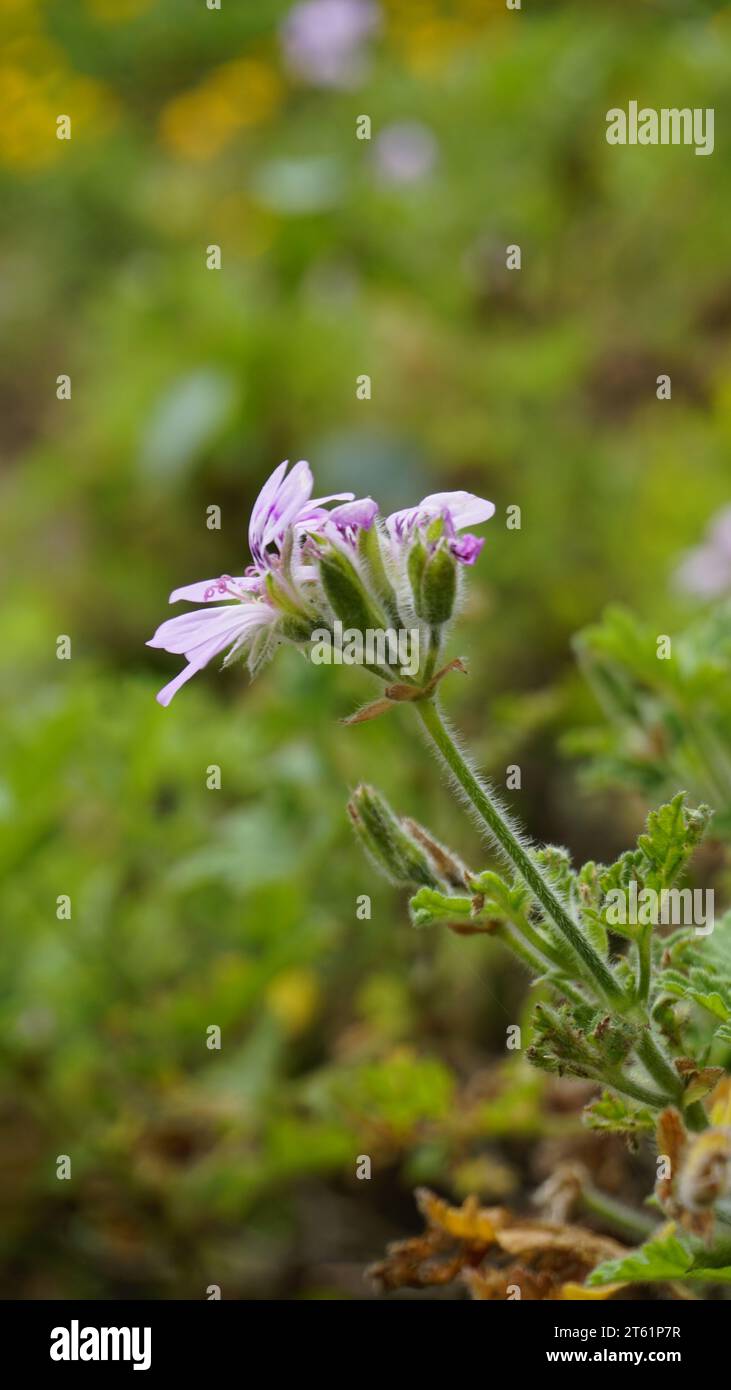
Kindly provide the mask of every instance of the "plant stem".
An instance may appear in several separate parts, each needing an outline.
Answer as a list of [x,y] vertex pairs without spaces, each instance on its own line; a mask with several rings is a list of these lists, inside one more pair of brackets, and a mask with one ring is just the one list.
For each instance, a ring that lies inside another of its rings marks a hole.
[[600,1084],[604,1084],[654,1110],[664,1110],[671,1102],[672,1098],[665,1093],[660,1093],[653,1091],[641,1084],[626,1076],[618,1067],[616,1070],[606,1070],[602,1075],[595,1078]]
[[591,1185],[587,1185],[580,1193],[580,1204],[590,1213],[631,1239],[638,1241],[642,1241],[658,1228],[658,1219],[639,1211],[599,1190]]
[[709,1126],[709,1121],[708,1116],[704,1107],[700,1101],[696,1101],[685,1109],[684,1114],[684,1118],[688,1129],[694,1132],[701,1132]]
[[460,787],[492,837],[498,844],[547,915],[564,937],[583,964],[597,991],[619,1012],[626,1012],[630,1003],[611,971],[582,933],[530,854],[524,847],[497,806],[461,754],[444,724],[435,700],[415,701],[415,706],[430,739],[446,767]]
[[646,926],[642,931],[637,944],[638,960],[637,999],[646,1006],[649,996],[651,973],[651,952],[652,926]]
[[529,921],[524,913],[516,913],[512,920],[515,927],[536,950],[548,961],[562,972],[566,971],[567,963],[561,954],[551,942],[542,937]]
[[682,1082],[678,1075],[664,1055],[652,1032],[648,1028],[642,1031],[637,1047],[637,1053],[645,1068],[650,1075],[675,1103],[681,1103],[683,1088]]

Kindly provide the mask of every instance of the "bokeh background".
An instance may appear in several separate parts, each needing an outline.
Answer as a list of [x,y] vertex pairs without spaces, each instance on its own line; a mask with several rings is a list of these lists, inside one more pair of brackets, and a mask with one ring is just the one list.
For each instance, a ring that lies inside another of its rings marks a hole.
[[[403,899],[365,864],[344,814],[348,791],[365,775],[479,866],[486,856],[469,821],[445,796],[406,717],[348,730],[337,723],[366,693],[358,673],[315,668],[288,651],[250,689],[241,670],[202,674],[163,712],[153,698],[178,661],[145,648],[175,586],[246,565],[247,512],[264,478],[281,459],[309,458],[321,492],[351,488],[393,509],[443,487],[471,488],[497,503],[453,653],[469,655],[472,675],[444,692],[477,757],[499,783],[509,762],[524,770],[511,802],[533,835],[600,859],[627,845],[647,810],[635,790],[586,793],[562,740],[599,717],[572,653],[571,636],[619,599],[660,632],[672,632],[698,608],[673,575],[728,496],[731,435],[731,173],[731,5],[530,0],[515,14],[499,0],[343,0],[339,16],[277,0],[124,0],[4,0],[0,172],[2,209],[3,689],[0,1191],[3,1297],[202,1297],[213,1283],[228,1297],[364,1297],[363,1269],[389,1239],[417,1228],[413,1185],[521,1204],[564,1152],[588,1156],[606,1190],[644,1191],[648,1160],[580,1131],[578,1088],[547,1081],[505,1051],[505,1028],[526,1010],[526,981],[491,942],[413,932]],[[688,148],[610,149],[604,139],[606,109],[628,103],[716,107],[716,153],[701,159]],[[356,1155],[372,1156],[372,1181],[355,1179]],[[522,271],[506,270],[505,247],[522,246]],[[672,401],[656,400],[658,374],[671,374]],[[72,1156],[72,1181],[56,1179],[57,1155]],[[56,140],[57,115],[72,116],[72,140]],[[221,245],[222,270],[206,270],[205,248]],[[359,374],[372,375],[372,400],[355,398]],[[56,660],[57,635],[71,636],[72,660]],[[222,1027],[222,1051],[205,1048],[209,1024]],[[355,917],[360,893],[372,895],[371,921]],[[504,526],[510,504],[523,508],[520,532]],[[372,140],[354,138],[360,114],[372,118]],[[71,400],[56,399],[58,374],[71,375]],[[71,895],[71,920],[56,919],[58,895]],[[209,765],[221,765],[222,790],[207,790]],[[222,509],[221,531],[205,526],[210,504]]]

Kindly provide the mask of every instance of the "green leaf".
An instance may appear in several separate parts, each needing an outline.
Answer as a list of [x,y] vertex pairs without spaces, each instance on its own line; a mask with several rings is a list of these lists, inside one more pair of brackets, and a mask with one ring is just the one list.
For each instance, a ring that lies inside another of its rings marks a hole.
[[697,1282],[716,1282],[731,1283],[731,1265],[714,1266],[709,1264],[707,1252],[695,1254],[672,1233],[652,1240],[621,1258],[602,1263],[588,1277],[586,1286],[597,1287],[614,1282],[662,1282],[680,1280],[691,1280]]
[[[658,998],[664,994],[693,1003],[727,1028],[731,1021],[731,912],[727,912],[723,917],[716,921],[712,932],[705,937],[678,931],[666,944],[666,967],[657,977],[656,990]],[[716,1036],[723,1036],[720,1028]],[[731,1040],[725,1033],[724,1040]]]
[[604,1091],[603,1095],[584,1109],[584,1119],[588,1128],[616,1133],[631,1134],[655,1130],[655,1118],[649,1109],[635,1105],[613,1092]]
[[704,833],[712,814],[706,805],[693,810],[684,807],[685,793],[679,792],[671,802],[649,813],[646,832],[638,838],[638,846],[648,866],[644,876],[645,885],[660,889],[671,886],[679,876]]

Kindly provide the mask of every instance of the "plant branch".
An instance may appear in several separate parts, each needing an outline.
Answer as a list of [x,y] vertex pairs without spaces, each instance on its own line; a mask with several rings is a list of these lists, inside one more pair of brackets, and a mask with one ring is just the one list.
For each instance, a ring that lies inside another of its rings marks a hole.
[[434,700],[424,700],[414,704],[427,733],[440,758],[493,839],[511,862],[519,875],[581,962],[597,993],[602,996],[619,1012],[626,1012],[630,1004],[614,975],[581,931],[529,852],[512,829],[505,815],[466,762],[447,729]]

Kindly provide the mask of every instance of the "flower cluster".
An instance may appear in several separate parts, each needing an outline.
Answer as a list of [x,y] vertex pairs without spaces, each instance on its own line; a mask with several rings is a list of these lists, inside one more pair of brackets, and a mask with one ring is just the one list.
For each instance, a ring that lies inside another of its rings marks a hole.
[[[158,693],[158,702],[167,706],[179,688],[216,656],[226,652],[225,665],[238,656],[246,659],[252,677],[282,641],[305,648],[315,629],[332,629],[336,622],[360,631],[416,623],[424,627],[429,678],[443,639],[444,628],[455,608],[461,566],[473,565],[485,541],[463,530],[491,518],[494,504],[462,491],[431,494],[417,506],[380,519],[376,501],[346,492],[313,499],[313,478],[309,465],[301,460],[288,472],[288,462],[282,463],[265,483],[254,505],[249,526],[250,565],[242,576],[224,575],[173,590],[169,600],[209,605],[169,619],[159,627],[147,645],[185,656],[188,664]],[[389,680],[397,679],[398,670],[373,668],[375,673]]]

